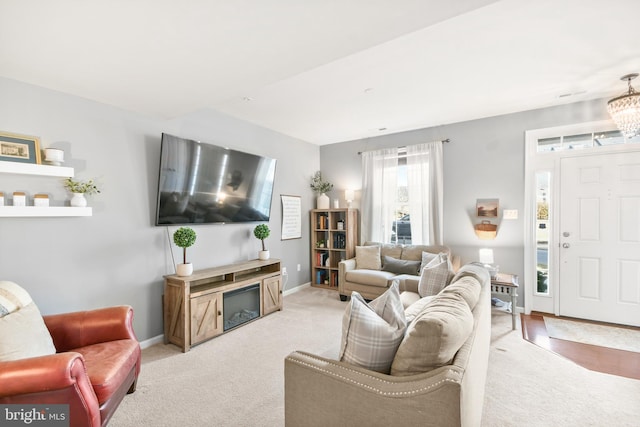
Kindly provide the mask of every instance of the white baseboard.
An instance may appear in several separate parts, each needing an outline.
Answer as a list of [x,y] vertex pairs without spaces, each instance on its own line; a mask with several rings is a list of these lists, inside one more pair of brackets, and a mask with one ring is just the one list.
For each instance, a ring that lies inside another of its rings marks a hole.
[[309,282],[303,284],[290,289],[283,292],[283,295],[286,296],[302,290],[311,286],[311,283]]
[[160,343],[164,341],[164,335],[162,334],[157,336],[156,336],[146,340],[140,342],[140,345],[141,349],[145,349],[154,345]]

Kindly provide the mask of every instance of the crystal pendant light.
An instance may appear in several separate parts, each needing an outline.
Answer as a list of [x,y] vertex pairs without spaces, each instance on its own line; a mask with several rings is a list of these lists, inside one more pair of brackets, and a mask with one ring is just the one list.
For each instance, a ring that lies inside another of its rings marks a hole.
[[630,138],[640,134],[640,95],[631,85],[631,80],[639,76],[636,72],[620,78],[628,82],[628,93],[614,98],[607,102],[608,110],[614,121],[621,132],[628,138]]

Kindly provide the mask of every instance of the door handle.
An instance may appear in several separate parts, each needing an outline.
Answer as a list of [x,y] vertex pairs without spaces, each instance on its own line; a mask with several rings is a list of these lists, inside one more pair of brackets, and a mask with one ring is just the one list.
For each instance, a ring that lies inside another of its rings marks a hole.
[[563,243],[562,246],[564,248],[570,248],[570,244],[568,243]]

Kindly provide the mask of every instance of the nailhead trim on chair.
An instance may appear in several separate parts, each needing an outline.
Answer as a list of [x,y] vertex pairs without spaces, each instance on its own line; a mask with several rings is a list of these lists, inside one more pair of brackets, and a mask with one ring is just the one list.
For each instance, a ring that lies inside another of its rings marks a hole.
[[[339,374],[319,367],[310,363],[294,359],[288,359],[291,361],[303,366],[328,374],[332,376],[368,389],[375,392],[380,395],[387,396],[399,396],[412,395],[435,388],[446,382],[457,384],[461,383],[460,379],[457,380],[448,378],[439,381],[429,386],[413,390],[400,392],[388,392],[380,389],[354,380],[345,376]],[[307,357],[330,365],[337,368],[361,375],[386,384],[399,384],[397,383],[385,380],[339,365],[317,358],[311,356],[303,355],[303,357]],[[460,372],[450,369],[449,372],[459,377],[461,376]]]

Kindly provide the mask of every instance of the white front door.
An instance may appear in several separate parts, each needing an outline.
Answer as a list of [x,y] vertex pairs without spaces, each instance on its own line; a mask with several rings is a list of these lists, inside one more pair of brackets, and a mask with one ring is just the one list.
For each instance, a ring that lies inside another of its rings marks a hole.
[[559,315],[637,326],[640,326],[640,152],[588,155],[560,159],[560,216]]

